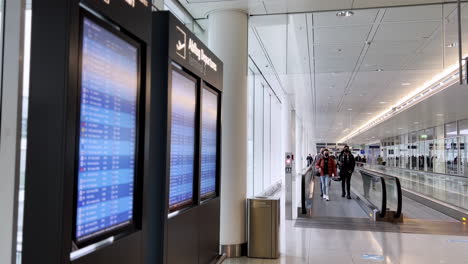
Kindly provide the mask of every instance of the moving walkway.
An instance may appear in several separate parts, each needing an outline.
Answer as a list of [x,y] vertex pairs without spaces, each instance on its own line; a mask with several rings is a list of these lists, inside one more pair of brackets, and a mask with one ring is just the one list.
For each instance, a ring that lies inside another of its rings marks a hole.
[[[388,173],[382,168],[378,169],[360,163],[352,177],[351,183],[352,201],[341,197],[341,182],[331,181],[330,192],[331,201],[327,202],[320,197],[320,180],[310,172],[302,176],[301,196],[302,200],[300,213],[295,225],[303,227],[339,229],[350,229],[386,232],[418,233],[468,235],[468,229],[462,217],[452,214],[442,208],[448,207],[445,203],[431,199],[427,195],[423,195],[406,188],[409,184],[407,178],[398,177],[395,172]],[[464,213],[462,208],[455,208],[460,215]],[[450,209],[455,210],[453,205]]]

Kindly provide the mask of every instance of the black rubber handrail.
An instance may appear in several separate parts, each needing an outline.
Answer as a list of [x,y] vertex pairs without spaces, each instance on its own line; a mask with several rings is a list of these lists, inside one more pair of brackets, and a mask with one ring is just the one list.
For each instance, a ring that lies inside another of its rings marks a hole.
[[303,174],[301,178],[301,210],[302,214],[307,214],[307,212],[305,204],[306,204],[305,200],[305,179],[307,174]]
[[379,216],[382,218],[385,217],[387,209],[387,200],[386,183],[384,177],[380,177],[382,186],[382,201],[381,208]]
[[394,218],[399,218],[401,217],[402,209],[402,190],[400,181],[398,177],[395,177],[396,184],[397,188],[397,194],[398,202],[397,211],[395,215],[394,214]]
[[[306,192],[305,194],[306,186],[306,180],[307,174],[312,172],[313,170],[313,165],[310,165],[306,170],[301,176],[301,213],[303,214],[307,214],[306,203]],[[310,178],[313,179],[313,176]]]

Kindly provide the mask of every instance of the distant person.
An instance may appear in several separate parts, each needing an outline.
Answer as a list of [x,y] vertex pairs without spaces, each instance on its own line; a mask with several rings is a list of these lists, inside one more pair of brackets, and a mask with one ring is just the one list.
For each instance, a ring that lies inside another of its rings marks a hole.
[[[349,146],[345,146],[345,147],[342,153],[339,157],[340,175],[342,182],[342,197],[347,197],[347,199],[351,199],[350,187],[351,177],[354,171],[355,167],[355,161],[354,157],[351,153]],[[345,192],[345,187],[347,187],[346,190],[348,192]]]
[[377,163],[378,165],[382,165],[383,163],[383,158],[379,155],[378,154]]
[[313,158],[311,154],[309,153],[307,157],[307,167],[308,167],[312,164],[313,160]]
[[318,170],[320,174],[321,186],[321,190],[323,194],[323,198],[327,201],[329,201],[329,184],[330,177],[336,177],[337,175],[337,165],[335,161],[330,157],[329,151],[326,148],[324,151],[323,157],[317,162],[316,167]]
[[364,163],[367,163],[367,159],[365,155],[364,155],[362,159],[363,164]]
[[361,162],[362,160],[361,156],[358,154],[355,159],[356,162]]

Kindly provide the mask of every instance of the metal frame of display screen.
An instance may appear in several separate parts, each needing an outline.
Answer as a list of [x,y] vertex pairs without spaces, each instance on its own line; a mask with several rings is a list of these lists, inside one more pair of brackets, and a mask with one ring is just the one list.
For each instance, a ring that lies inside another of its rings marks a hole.
[[140,145],[141,119],[141,112],[142,58],[142,45],[126,31],[91,11],[81,8],[80,12],[79,63],[79,73],[78,120],[76,146],[75,184],[73,226],[73,241],[80,248],[116,235],[124,235],[135,231],[141,218],[140,182],[137,176],[141,168],[138,156],[142,156]]
[[172,213],[196,204],[197,187],[195,183],[197,179],[197,166],[198,154],[196,151],[198,143],[197,139],[199,131],[198,108],[198,104],[199,88],[198,79],[183,70],[178,65],[172,64],[170,68],[169,91],[168,127],[169,143],[169,161],[168,172],[169,178],[168,185],[168,212]]
[[220,112],[221,99],[219,91],[218,92],[208,84],[204,82],[201,90],[200,125],[200,190],[200,198],[202,202],[218,196],[219,190],[220,160],[221,119]]

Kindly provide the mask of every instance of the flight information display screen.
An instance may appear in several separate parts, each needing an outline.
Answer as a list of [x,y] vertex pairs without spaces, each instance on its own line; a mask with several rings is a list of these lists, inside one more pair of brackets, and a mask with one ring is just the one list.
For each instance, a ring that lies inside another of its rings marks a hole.
[[90,19],[84,17],[82,23],[82,40],[81,91],[79,135],[76,223],[75,237],[77,242],[88,240],[131,224],[133,220],[134,202],[134,183],[136,170],[135,161],[136,154],[137,106],[139,79],[139,50],[138,46],[104,27]]
[[196,81],[185,76],[177,71],[173,70],[172,73],[171,126],[170,157],[170,179],[169,202],[170,211],[193,202],[194,171],[195,153],[195,125],[196,103]]
[[200,189],[202,198],[210,196],[216,193],[217,165],[217,141],[218,109],[218,95],[207,89],[202,89],[202,106],[201,113],[202,117],[201,130],[201,185]]

